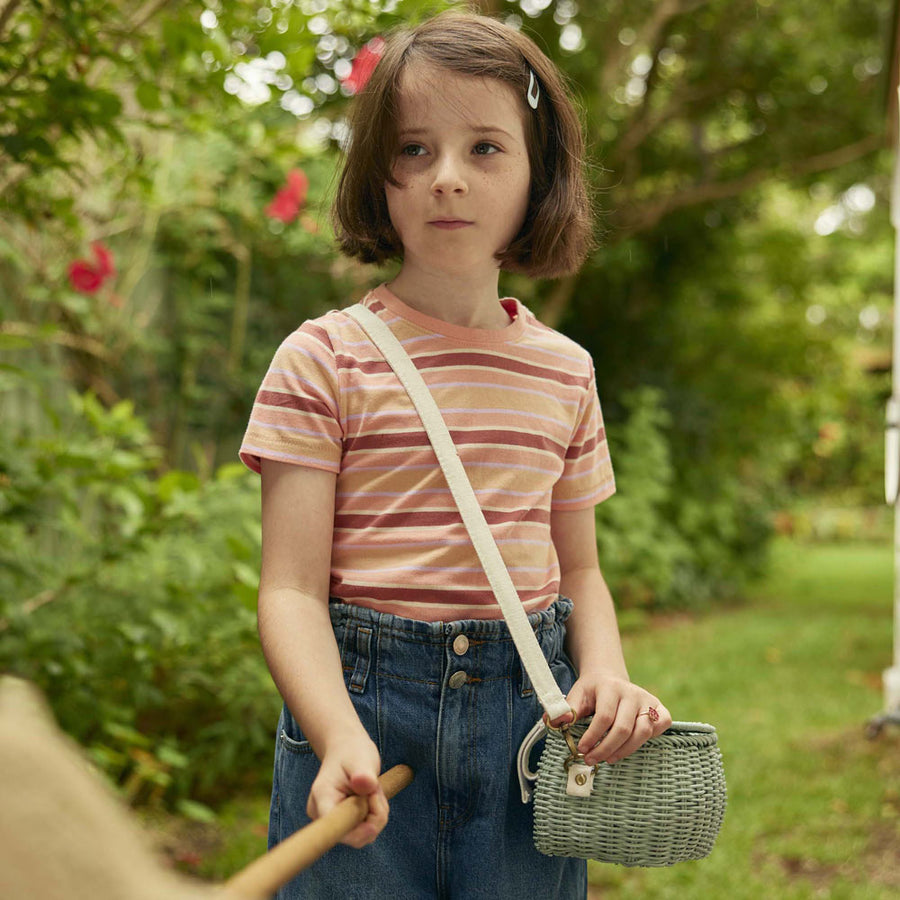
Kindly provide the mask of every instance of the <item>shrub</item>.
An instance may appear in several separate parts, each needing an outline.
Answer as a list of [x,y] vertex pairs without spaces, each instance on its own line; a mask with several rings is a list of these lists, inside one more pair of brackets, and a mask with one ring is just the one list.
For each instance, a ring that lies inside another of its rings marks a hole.
[[25,433],[0,444],[0,472],[6,483],[0,528],[0,667],[36,682],[45,691],[63,727],[84,745],[133,801],[201,799],[215,801],[231,789],[268,775],[272,727],[279,703],[259,649],[255,625],[259,540],[257,479],[238,464],[223,466],[208,480],[179,470],[153,475],[159,453],[127,402],[106,410],[91,396],[71,396],[71,411],[43,436]]
[[736,479],[711,486],[698,481],[691,471],[677,472],[669,439],[671,418],[664,406],[662,390],[644,386],[623,395],[622,402],[627,414],[623,422],[610,428],[609,438],[617,485],[617,495],[597,508],[598,542],[601,566],[619,607],[652,609],[697,607],[736,596],[746,579],[761,569],[768,535],[767,507],[747,494]]

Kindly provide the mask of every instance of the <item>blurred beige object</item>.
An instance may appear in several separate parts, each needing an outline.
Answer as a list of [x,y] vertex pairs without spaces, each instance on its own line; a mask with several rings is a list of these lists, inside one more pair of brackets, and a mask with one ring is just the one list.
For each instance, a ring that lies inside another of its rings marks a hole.
[[5,900],[214,900],[227,900],[234,896],[223,889],[198,885],[167,870],[153,854],[139,828],[102,778],[90,767],[77,746],[58,729],[40,693],[31,684],[8,676],[0,678],[0,899]]

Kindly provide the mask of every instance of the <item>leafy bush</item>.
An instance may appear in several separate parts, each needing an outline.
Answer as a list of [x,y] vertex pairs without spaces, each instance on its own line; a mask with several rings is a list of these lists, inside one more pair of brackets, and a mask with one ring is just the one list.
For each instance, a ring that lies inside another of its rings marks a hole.
[[128,402],[106,410],[91,396],[71,395],[71,410],[43,435],[5,436],[0,447],[0,472],[5,484],[0,521],[0,667],[35,681],[45,691],[63,727],[86,746],[133,801],[197,799],[215,801],[236,786],[259,780],[268,771],[272,725],[279,703],[259,649],[254,622],[259,548],[257,480],[238,464],[223,466],[209,479],[176,470],[154,477],[158,451]]
[[747,577],[760,571],[768,535],[767,506],[755,500],[736,480],[710,486],[677,469],[670,444],[671,417],[664,406],[662,390],[644,386],[624,394],[622,402],[627,414],[625,420],[610,429],[609,439],[617,484],[617,495],[597,508],[598,542],[602,570],[620,607],[647,609],[697,607],[735,595]]

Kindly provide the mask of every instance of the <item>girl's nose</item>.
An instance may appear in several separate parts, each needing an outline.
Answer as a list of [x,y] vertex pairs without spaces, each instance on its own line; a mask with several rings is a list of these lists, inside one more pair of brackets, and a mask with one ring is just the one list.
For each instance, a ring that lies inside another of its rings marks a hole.
[[434,173],[434,179],[432,185],[432,192],[440,194],[449,193],[467,193],[468,189],[467,183],[460,163],[447,153],[438,159]]

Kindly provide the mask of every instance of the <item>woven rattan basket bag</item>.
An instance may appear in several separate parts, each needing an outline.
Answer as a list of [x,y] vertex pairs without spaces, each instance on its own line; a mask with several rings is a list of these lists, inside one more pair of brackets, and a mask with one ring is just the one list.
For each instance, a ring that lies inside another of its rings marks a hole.
[[[614,765],[586,766],[575,747],[588,721],[549,730],[537,773],[529,772],[530,751],[547,730],[539,721],[520,747],[517,764],[524,803],[531,797],[530,779],[538,781],[534,796],[534,838],[537,849],[549,855],[582,857],[631,866],[663,866],[708,855],[719,830],[725,810],[725,780],[714,727],[680,722]],[[424,381],[388,326],[363,305],[354,305],[345,311],[361,325],[396,373],[419,414],[532,685],[550,722],[572,713],[542,653],[439,410]]]
[[[537,849],[546,855],[583,857],[628,866],[668,866],[681,861],[704,858],[711,852],[724,817],[726,802],[726,783],[715,729],[708,724],[676,722],[664,733],[648,741],[632,754],[613,765],[601,764],[594,767],[593,785],[587,797],[567,794],[571,752],[563,733],[549,730],[539,762],[534,793],[534,838]],[[576,744],[589,721],[583,720],[568,728]]]

